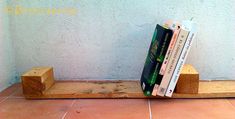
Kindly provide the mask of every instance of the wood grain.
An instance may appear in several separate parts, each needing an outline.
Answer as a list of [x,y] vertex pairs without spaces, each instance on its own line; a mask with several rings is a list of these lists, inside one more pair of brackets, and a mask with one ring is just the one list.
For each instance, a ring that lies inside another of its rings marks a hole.
[[[87,81],[82,80],[78,81],[58,81],[48,90],[42,95],[24,95],[29,99],[37,99],[58,98],[164,98],[162,97],[148,97],[144,96],[138,80],[130,80],[108,81]],[[174,93],[172,97],[173,98],[216,98],[235,97],[235,81],[227,81],[221,80],[223,81],[200,81],[199,84],[199,90],[198,94],[190,94]]]
[[177,93],[188,94],[196,94],[198,93],[199,85],[199,74],[193,66],[187,64],[183,66],[181,73],[179,77],[179,79],[177,83],[175,92]]
[[25,73],[21,76],[23,91],[24,94],[27,95],[43,95],[45,91],[46,91],[54,84],[54,80],[53,69],[52,67],[35,67],[37,68],[33,68],[29,71]]
[[[141,88],[139,79],[135,80],[87,80],[65,81],[54,81],[53,71],[53,67],[37,67],[39,68],[34,68],[20,77],[22,78],[23,92],[26,98],[31,99],[37,99],[60,98],[167,98],[165,97],[146,97],[143,93]],[[199,81],[199,75],[197,71],[190,65],[185,65],[182,71],[179,79],[179,83],[177,86],[177,91],[173,94],[172,98],[216,98],[235,97],[235,81],[224,81],[226,80],[218,81]]]

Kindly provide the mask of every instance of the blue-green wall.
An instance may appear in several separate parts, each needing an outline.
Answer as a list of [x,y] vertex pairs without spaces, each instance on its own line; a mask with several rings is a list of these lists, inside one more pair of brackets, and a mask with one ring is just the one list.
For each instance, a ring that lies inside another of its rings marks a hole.
[[15,59],[14,54],[13,43],[11,39],[10,40],[9,30],[8,17],[2,10],[6,5],[6,3],[5,2],[1,0],[0,3],[0,39],[0,91],[6,88],[10,85],[14,83],[15,83],[16,74]]
[[[140,78],[141,73],[146,55],[154,29],[156,24],[168,19],[183,20],[187,20],[192,18],[198,27],[198,33],[188,58],[187,63],[193,64],[199,72],[202,79],[235,79],[235,52],[235,13],[234,0],[228,0],[224,1],[220,0],[183,0],[179,1],[173,0],[83,0],[57,0],[59,1],[51,0],[10,0],[8,4],[9,11],[5,11],[9,16],[9,27],[10,37],[13,41],[16,63],[16,70],[18,75],[34,66],[49,65],[55,68],[56,78],[63,79],[93,78],[100,79],[136,79]],[[64,10],[63,12],[58,10]]]

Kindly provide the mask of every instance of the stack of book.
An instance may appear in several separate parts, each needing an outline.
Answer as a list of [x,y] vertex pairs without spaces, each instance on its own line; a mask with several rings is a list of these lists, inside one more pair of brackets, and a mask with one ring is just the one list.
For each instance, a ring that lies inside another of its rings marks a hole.
[[155,95],[171,97],[173,93],[182,68],[186,59],[188,53],[192,44],[192,42],[195,36],[196,32],[195,24],[190,21],[184,21],[180,23],[179,22],[171,21],[170,20],[165,22],[162,26],[158,24],[157,25],[155,29],[154,33],[148,53],[145,63],[141,78],[141,86],[145,95],[148,96],[157,96]]

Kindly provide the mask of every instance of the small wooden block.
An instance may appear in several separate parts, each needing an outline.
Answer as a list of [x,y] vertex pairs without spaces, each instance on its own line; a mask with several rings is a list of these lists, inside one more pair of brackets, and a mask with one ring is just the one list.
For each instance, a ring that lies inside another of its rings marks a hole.
[[198,93],[199,85],[199,74],[195,69],[193,66],[186,64],[182,69],[179,79],[177,83],[176,89],[176,93],[191,94],[196,94]]
[[27,95],[43,95],[45,91],[49,89],[54,83],[53,67],[36,67],[25,73],[21,76],[23,91],[24,94]]

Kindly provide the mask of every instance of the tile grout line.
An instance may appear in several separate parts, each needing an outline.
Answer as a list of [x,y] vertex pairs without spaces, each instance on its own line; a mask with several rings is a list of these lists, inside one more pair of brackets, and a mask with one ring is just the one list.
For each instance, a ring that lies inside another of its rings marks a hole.
[[229,102],[229,106],[230,104],[234,109],[235,107],[228,99],[227,99],[225,99],[228,104]]
[[1,101],[0,102],[1,103],[5,101],[9,98],[11,98],[9,97],[16,93],[17,89],[15,89],[11,94],[7,96]]
[[76,101],[75,99],[74,99],[70,106],[71,108],[73,106]]
[[66,116],[68,112],[67,110],[64,115],[63,115],[61,119],[65,119]]
[[16,97],[12,96],[17,93],[18,90],[16,89],[12,94],[7,97],[11,99],[12,98],[21,99],[25,97],[21,97],[15,96]]
[[5,98],[1,101],[0,102],[1,103],[8,99],[8,97],[3,97]]
[[152,115],[151,104],[150,99],[148,99],[148,103],[149,113],[149,117],[150,115],[149,119],[152,119]]
[[14,99],[12,98],[17,99],[27,99],[24,97],[8,97],[8,99]]
[[[67,110],[62,117],[61,119],[65,119],[66,116],[68,112]],[[69,107],[70,108],[73,106],[76,100],[73,100]]]

